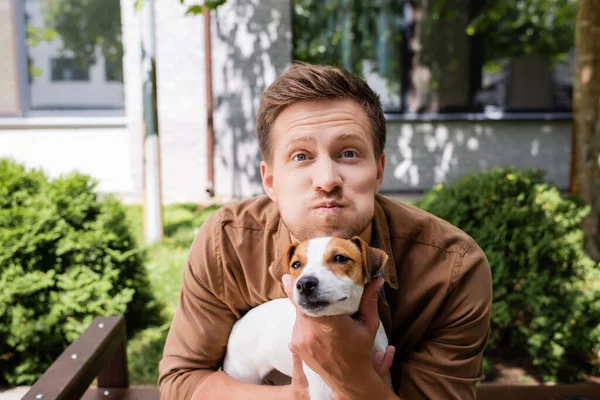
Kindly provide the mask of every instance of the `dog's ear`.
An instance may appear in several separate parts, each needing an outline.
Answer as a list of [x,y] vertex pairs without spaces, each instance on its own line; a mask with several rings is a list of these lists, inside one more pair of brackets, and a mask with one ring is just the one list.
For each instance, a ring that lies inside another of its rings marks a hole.
[[351,240],[360,250],[362,255],[363,271],[365,283],[369,282],[382,271],[385,264],[387,262],[388,256],[383,250],[369,246],[363,239],[358,236],[354,236]]
[[276,281],[281,282],[282,277],[289,272],[289,265],[299,243],[292,243],[288,248],[284,254],[277,259],[270,265],[269,270],[270,274]]

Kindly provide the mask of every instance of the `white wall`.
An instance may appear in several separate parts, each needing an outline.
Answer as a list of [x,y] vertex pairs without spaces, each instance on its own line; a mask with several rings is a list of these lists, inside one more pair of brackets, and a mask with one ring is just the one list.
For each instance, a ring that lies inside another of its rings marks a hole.
[[546,178],[556,183],[560,189],[566,190],[569,185],[570,152],[571,144],[571,123],[567,121],[468,121],[413,122],[388,122],[388,136],[386,148],[387,162],[382,190],[389,191],[424,191],[439,183],[449,182],[466,173],[484,170],[497,166],[513,165],[522,168],[538,168],[546,171]]
[[230,0],[217,10],[212,21],[213,77],[215,149],[215,192],[217,196],[228,197],[241,197],[254,195],[263,192],[259,167],[260,155],[255,130],[256,115],[258,110],[260,96],[279,74],[283,73],[288,67],[291,61],[291,2],[278,0]]
[[100,128],[88,127],[63,127],[59,128],[33,127],[24,128],[0,126],[0,158],[6,157],[14,159],[30,168],[41,168],[51,177],[55,177],[75,171],[90,175],[99,181],[98,191],[117,194],[126,201],[135,201],[130,161],[130,145],[128,139],[128,133],[126,127],[104,127]]
[[[173,0],[155,0],[156,65],[157,71],[159,133],[161,158],[163,199],[165,203],[180,202],[195,202],[206,198],[205,188],[206,168],[206,113],[204,63],[204,38],[202,17],[185,16],[186,7]],[[131,153],[131,169],[134,181],[136,195],[142,201],[143,158],[142,154],[143,144],[141,68],[140,39],[140,14],[134,10],[133,1],[121,1],[121,9],[123,29],[124,63],[124,78],[125,84],[127,125],[129,129]]]

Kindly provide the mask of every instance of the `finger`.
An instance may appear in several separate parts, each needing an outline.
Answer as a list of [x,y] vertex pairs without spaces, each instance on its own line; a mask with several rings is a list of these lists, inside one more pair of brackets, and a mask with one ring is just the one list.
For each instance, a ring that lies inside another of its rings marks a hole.
[[284,290],[287,296],[290,300],[293,300],[293,281],[290,275],[288,274],[284,274],[282,278],[282,282],[284,287]]
[[306,316],[302,311],[300,307],[295,303],[293,296],[293,280],[289,274],[285,274],[282,278],[282,281],[286,295],[293,305],[296,311],[296,321],[302,318],[305,318]]
[[373,362],[374,367],[379,376],[383,378],[387,375],[391,367],[393,360],[395,352],[395,346],[388,346],[385,352],[379,352],[375,354]]
[[284,290],[288,298],[293,305],[296,311],[296,325],[299,321],[297,320],[309,318],[295,302],[293,296],[293,290],[294,286],[293,284],[293,280],[289,274],[284,274],[282,280],[284,286]]
[[379,326],[379,318],[377,306],[378,304],[378,293],[384,282],[383,277],[376,277],[366,285],[362,296],[359,308],[359,317],[364,323],[366,325],[376,330]]
[[292,353],[293,361],[292,382],[295,384],[304,385],[308,385],[308,382],[303,370],[303,363],[301,358],[294,350],[293,346],[290,343],[288,346]]

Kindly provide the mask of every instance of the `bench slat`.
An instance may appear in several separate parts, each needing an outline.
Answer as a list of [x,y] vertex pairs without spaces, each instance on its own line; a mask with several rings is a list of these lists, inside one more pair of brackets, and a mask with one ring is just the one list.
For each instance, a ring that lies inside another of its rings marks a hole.
[[493,384],[482,384],[477,389],[477,400],[504,400],[508,399],[513,400],[562,400],[569,395],[575,395],[586,396],[594,400],[600,400],[600,385],[589,383],[584,383],[580,384],[572,384],[550,385],[546,386],[538,385],[515,385]]
[[159,400],[160,398],[158,389],[155,387],[146,387],[142,388],[113,389],[95,388],[89,388],[81,399],[84,400]]
[[[124,351],[126,338],[125,319],[121,316],[113,317],[96,317],[91,325],[65,350],[36,382],[21,400],[36,400],[40,398],[44,399],[71,400],[80,398],[86,391],[92,382],[106,364],[112,368],[120,368],[113,360],[124,356],[115,354],[115,350]],[[123,380],[123,369],[126,375],[126,366],[122,365],[121,371],[113,372],[106,372],[103,377],[104,381],[124,388],[128,385],[127,379]]]

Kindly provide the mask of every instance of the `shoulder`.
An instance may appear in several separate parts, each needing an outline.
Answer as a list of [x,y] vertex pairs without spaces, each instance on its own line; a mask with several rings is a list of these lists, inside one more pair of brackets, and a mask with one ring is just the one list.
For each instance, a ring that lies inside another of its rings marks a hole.
[[377,196],[377,201],[383,210],[385,216],[393,251],[402,253],[405,260],[422,260],[431,272],[448,278],[446,281],[449,291],[458,285],[464,275],[469,274],[471,270],[482,269],[477,275],[484,276],[489,275],[489,265],[483,250],[477,244],[473,238],[461,229],[440,218],[417,207],[383,196]]
[[219,224],[222,227],[226,226],[234,228],[238,228],[254,230],[277,230],[279,222],[279,214],[276,206],[267,195],[263,195],[239,201],[230,202],[220,207],[214,214],[215,223]]
[[385,196],[377,196],[377,201],[382,208],[386,217],[390,238],[427,246],[433,247],[445,252],[464,252],[475,242],[468,234],[444,220],[417,207]]
[[205,246],[218,237],[224,229],[230,228],[234,229],[251,230],[277,231],[279,224],[279,214],[277,208],[268,196],[263,195],[243,200],[228,202],[220,207],[209,217],[205,221],[198,229],[196,236],[192,245],[192,250],[196,248]]
[[246,200],[230,202],[222,206],[211,215],[199,228],[191,247],[190,252],[190,257],[197,253],[213,252],[218,249],[224,237],[233,234],[237,235],[244,231],[262,231],[277,232],[280,220],[278,211],[274,203],[266,196],[258,196]]
[[200,226],[191,245],[188,260],[188,267],[197,277],[201,281],[209,283],[216,283],[222,287],[222,270],[224,261],[230,261],[235,258],[235,254],[230,253],[232,248],[235,253],[238,246],[228,246],[231,242],[241,243],[246,235],[252,235],[258,231],[270,234],[277,231],[279,224],[279,214],[275,205],[267,196],[259,196],[245,200],[230,202],[222,206],[217,210]]

